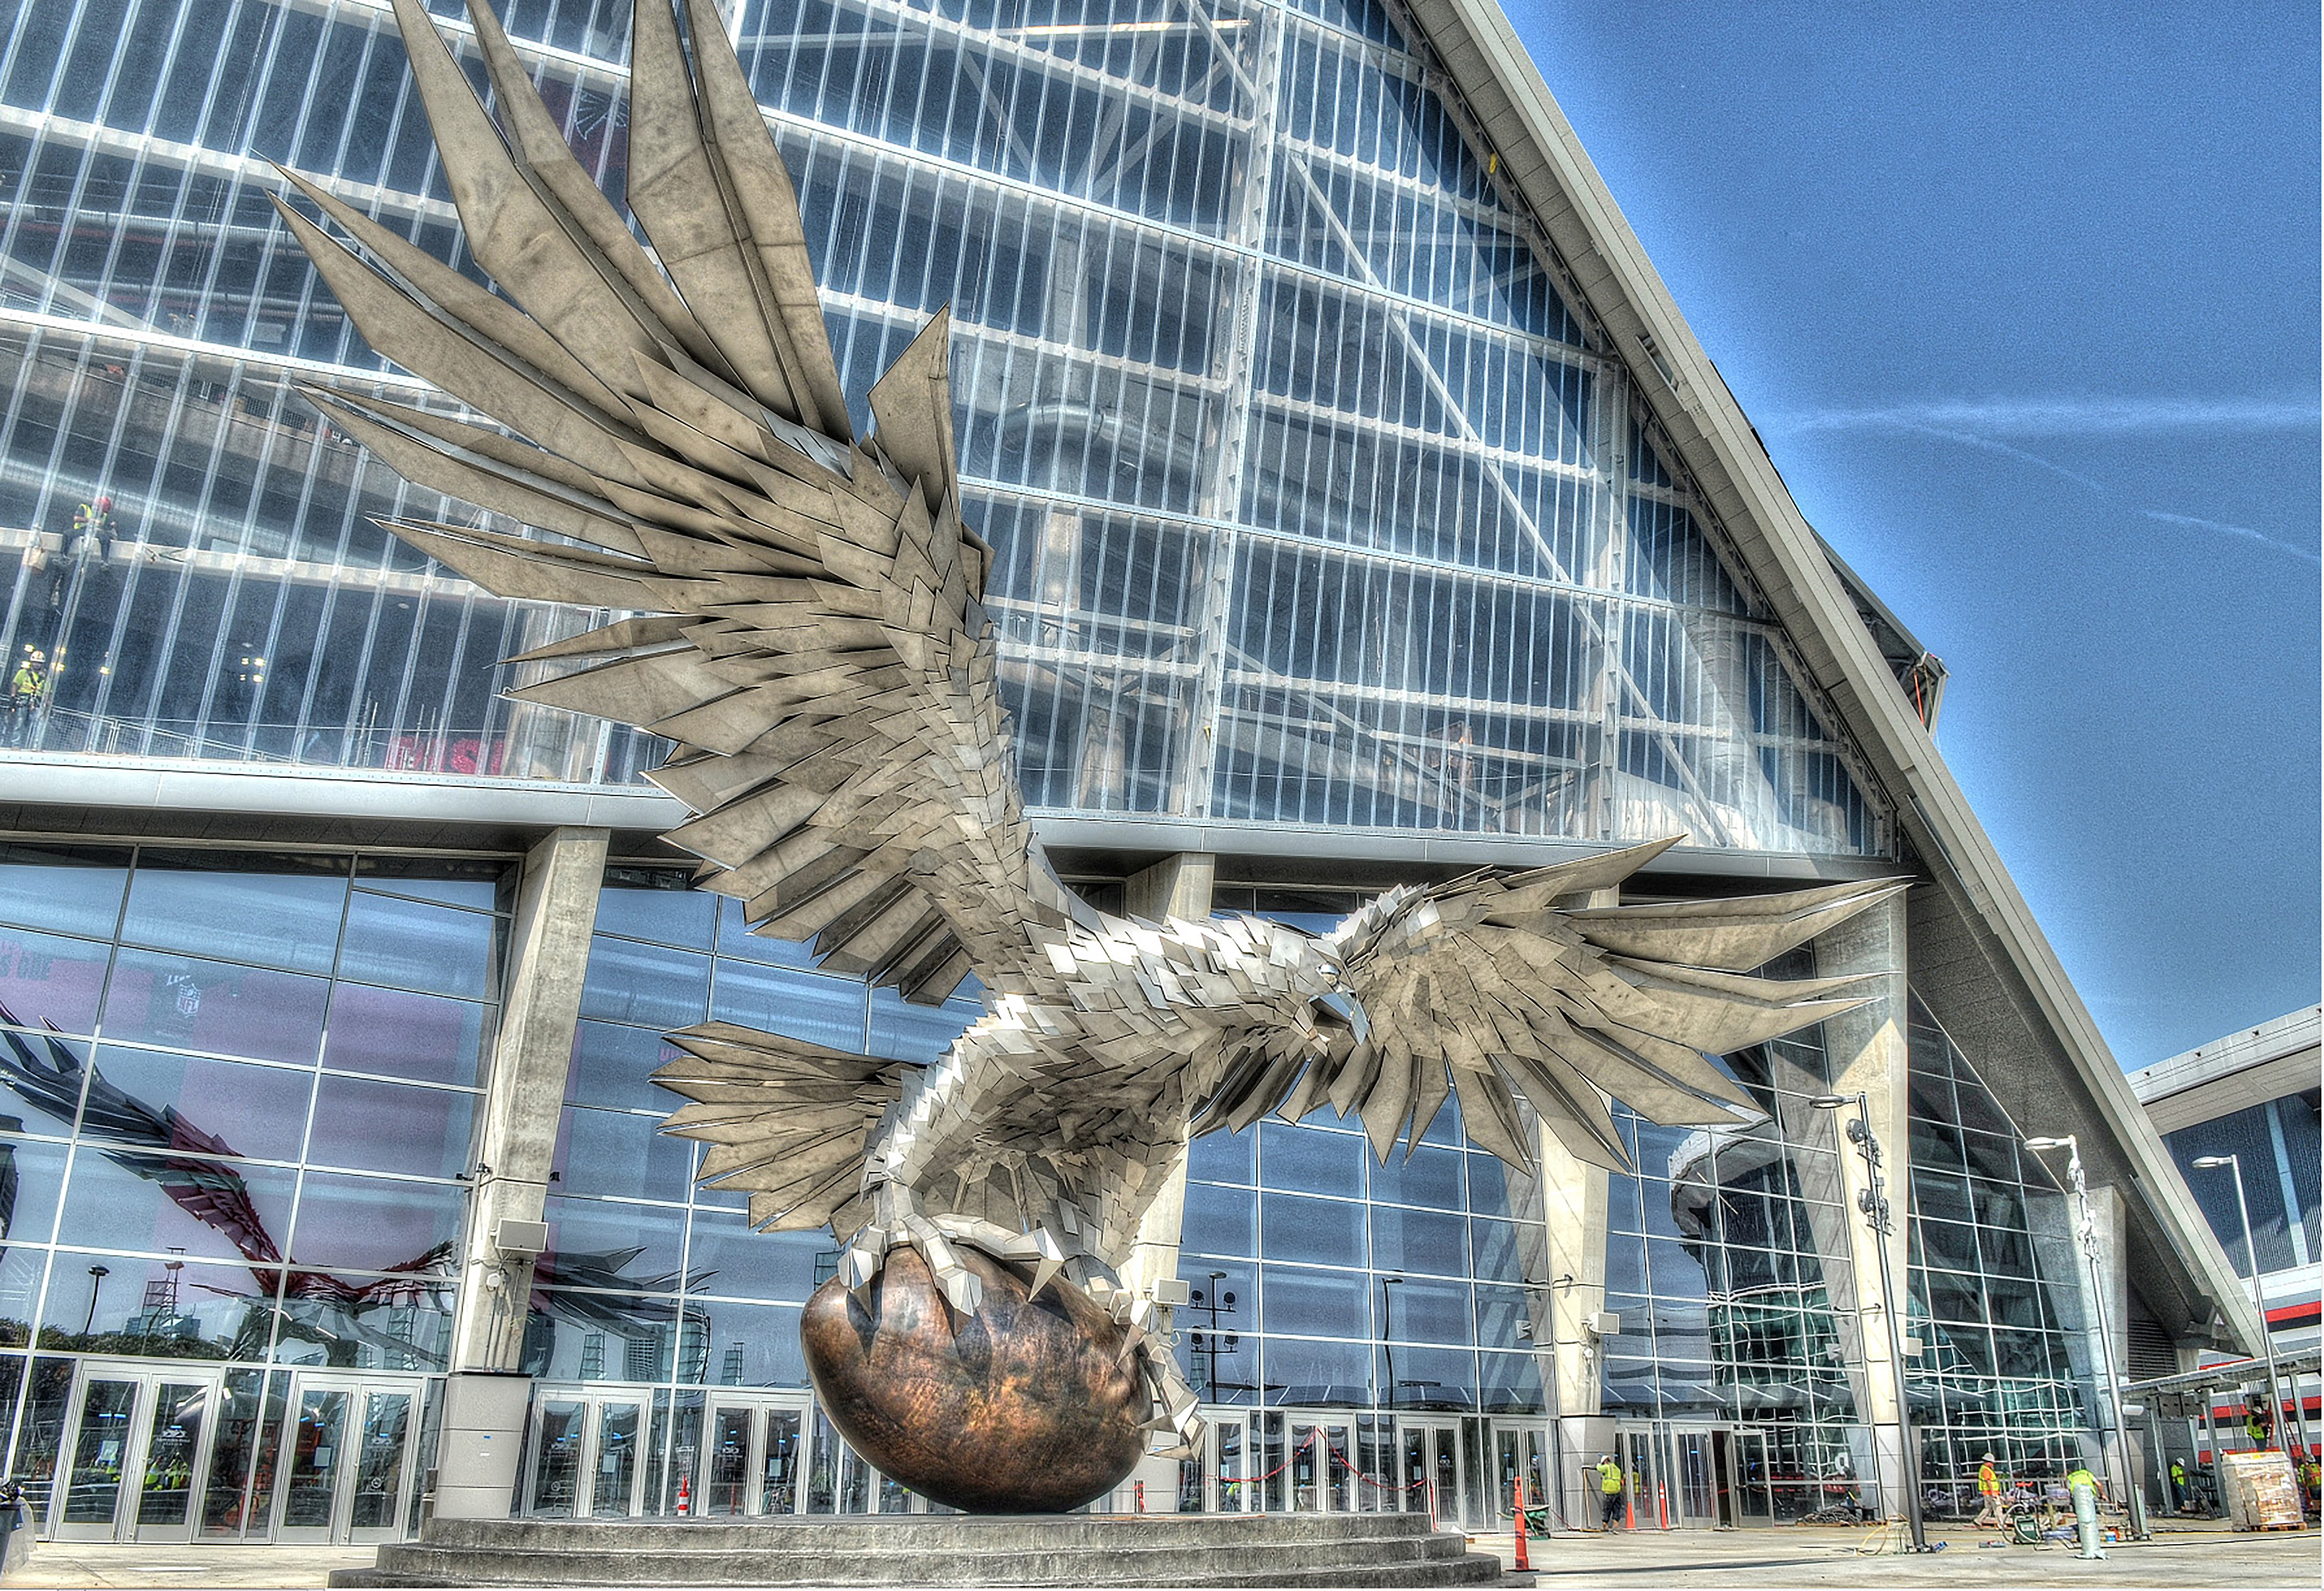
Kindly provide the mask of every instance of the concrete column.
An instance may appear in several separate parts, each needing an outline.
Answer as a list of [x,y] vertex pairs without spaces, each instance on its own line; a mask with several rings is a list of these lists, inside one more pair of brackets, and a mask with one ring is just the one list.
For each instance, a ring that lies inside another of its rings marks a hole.
[[[1188,1146],[1182,1141],[1161,1169],[1161,1182],[1142,1219],[1130,1254],[1119,1273],[1124,1285],[1134,1296],[1152,1297],[1157,1283],[1175,1281],[1185,1201]],[[1217,857],[1206,853],[1183,853],[1167,856],[1124,881],[1124,913],[1157,924],[1168,917],[1200,922],[1212,914]],[[1118,1512],[1135,1509],[1138,1485],[1143,1484],[1146,1512],[1175,1512],[1179,1460],[1147,1457],[1115,1491],[1111,1506]],[[1170,1331],[1175,1310],[1166,1306],[1158,1311],[1161,1330]]]
[[[1168,917],[1200,922],[1211,916],[1217,858],[1206,853],[1182,853],[1167,857],[1124,881],[1124,906],[1127,915],[1157,923]],[[1154,1283],[1176,1279],[1185,1192],[1187,1148],[1182,1142],[1164,1168],[1159,1187],[1140,1224],[1131,1252],[1120,1274],[1125,1286],[1137,1295],[1150,1295]]]
[[540,1222],[577,1022],[594,921],[611,835],[604,829],[563,828],[540,839],[525,858],[512,932],[502,1020],[492,1056],[464,1249],[461,1294],[438,1461],[435,1515],[446,1518],[505,1518],[509,1512],[522,1425],[530,1399],[518,1370],[533,1272],[531,1252],[503,1252],[495,1239],[504,1222]]
[[[2146,1451],[2136,1421],[2123,1420],[2113,1390],[2128,1378],[2129,1289],[2122,1260],[2127,1215],[2122,1192],[2111,1185],[2097,1184],[2087,1189],[2099,1251],[2096,1285],[2103,1289],[2106,1341],[2099,1340],[2099,1315],[2094,1308],[2085,1311],[2089,1337],[2094,1425],[2098,1434],[2103,1469],[2118,1501],[2144,1485]],[[2079,1281],[2085,1291],[2092,1286],[2091,1266],[2076,1244]]]
[[1591,1323],[1606,1306],[1605,1265],[1609,1213],[1609,1171],[1576,1159],[1553,1133],[1541,1127],[1536,1143],[1546,1244],[1545,1285],[1533,1290],[1528,1300],[1536,1346],[1548,1344],[1554,1364],[1549,1397],[1557,1429],[1558,1482],[1566,1519],[1595,1521],[1598,1503],[1586,1489],[1582,1467],[1612,1448],[1613,1422],[1602,1415],[1601,1344]]
[[1203,853],[1182,853],[1167,856],[1131,876],[1124,883],[1124,911],[1127,915],[1157,923],[1172,917],[1199,922],[1210,918],[1215,883],[1216,856]]
[[[1858,1207],[1858,1195],[1870,1185],[1868,1164],[1845,1133],[1855,1105],[1822,1113],[1789,1100],[1783,1105],[1786,1138],[1836,1150],[1835,1163],[1800,1165],[1803,1189],[1811,1200],[1837,1203],[1810,1205],[1811,1222],[1859,1415],[1873,1429],[1876,1452],[1858,1456],[1858,1478],[1868,1485],[1876,1461],[1884,1506],[1891,1516],[1902,1512],[1912,1474],[1899,1421],[1904,1391],[1895,1383],[1890,1331],[1907,1327],[1909,1287],[1907,1232],[1910,1185],[1905,906],[1901,893],[1865,911],[1814,941],[1817,975],[1877,974],[1856,991],[1875,995],[1869,1004],[1821,1025],[1833,1094],[1866,1096],[1867,1123],[1883,1152],[1882,1179],[1893,1216],[1886,1263],[1899,1296],[1892,1300],[1883,1295],[1879,1244]],[[1794,1065],[1781,1063],[1791,1075],[1778,1078],[1783,1087],[1811,1095],[1824,1091]]]

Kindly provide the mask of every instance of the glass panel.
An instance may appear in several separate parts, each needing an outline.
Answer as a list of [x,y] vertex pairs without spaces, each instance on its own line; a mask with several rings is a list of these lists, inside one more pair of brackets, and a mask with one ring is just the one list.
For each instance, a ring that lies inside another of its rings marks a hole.
[[540,1404],[536,1459],[527,1513],[535,1517],[571,1518],[576,1511],[576,1493],[586,1405],[574,1400],[546,1400]]
[[319,1049],[329,984],[323,978],[126,948],[117,955],[101,1017],[108,1037],[250,1059],[312,1064]]
[[1218,1481],[1217,1508],[1225,1512],[1245,1512],[1253,1506],[1252,1489],[1246,1477],[1246,1426],[1244,1420],[1239,1417],[1217,1421],[1213,1428]]
[[1323,1506],[1317,1484],[1323,1452],[1322,1431],[1316,1427],[1304,1426],[1295,1429],[1294,1439],[1296,1445],[1291,1457],[1291,1487],[1293,1508],[1299,1512],[1315,1512]]
[[800,1414],[793,1410],[770,1410],[766,1411],[766,1442],[759,1503],[761,1513],[791,1513],[796,1508],[796,1491],[800,1456]]
[[494,916],[358,891],[351,896],[337,965],[337,976],[356,982],[480,1000],[494,998],[501,926]]
[[54,847],[0,845],[0,922],[97,939],[110,939],[115,932],[129,864],[128,851],[97,847]]
[[334,993],[322,1063],[333,1069],[404,1078],[413,1081],[471,1087],[479,1082],[483,1041],[489,1025],[490,1008],[476,1003],[403,991],[343,984]]
[[345,860],[321,857],[311,862],[285,859],[281,873],[218,870],[221,863],[238,868],[249,867],[251,857],[219,852],[148,853],[143,855],[130,890],[120,937],[127,943],[297,971],[328,972],[337,946],[348,890]]
[[201,1383],[161,1383],[158,1387],[148,1438],[137,1519],[138,1525],[179,1525],[187,1522],[202,1426],[211,1391]]
[[367,1395],[350,1525],[355,1530],[383,1529],[396,1526],[410,1400],[406,1393],[373,1392]]
[[702,1512],[719,1516],[742,1514],[746,1512],[746,1494],[750,1480],[751,1444],[756,1411],[746,1408],[721,1407],[714,1411],[709,1449],[706,1456]]
[[62,1520],[66,1524],[109,1524],[115,1520],[120,1499],[123,1468],[127,1460],[140,1386],[136,1381],[90,1379],[87,1384],[68,1482]]
[[819,1408],[815,1411],[813,1452],[807,1477],[807,1512],[826,1514],[837,1512],[840,1490],[840,1463],[843,1448],[835,1428]]
[[8,1013],[0,1022],[13,1021],[37,1031],[51,1023],[66,1033],[87,1034],[94,1031],[100,995],[112,951],[108,944],[0,927],[0,1010]]
[[1350,1458],[1350,1430],[1346,1425],[1324,1427],[1323,1430],[1330,1508],[1338,1512],[1353,1512],[1356,1507],[1356,1473]]
[[339,1391],[309,1388],[301,1393],[293,1437],[293,1448],[283,1491],[281,1526],[285,1529],[327,1529],[331,1523],[337,1476],[346,1457],[344,1448],[349,1393]]
[[462,1092],[326,1075],[318,1083],[316,1112],[308,1151],[309,1160],[325,1165],[444,1178],[454,1178],[466,1170],[477,1096]]
[[232,1540],[244,1536],[246,1521],[256,1532],[264,1531],[263,1504],[254,1519],[252,1506],[253,1469],[261,1426],[261,1372],[235,1369],[226,1374],[202,1503],[201,1535],[206,1539]]
[[1428,1431],[1407,1424],[1403,1430],[1403,1465],[1399,1472],[1399,1483],[1402,1487],[1401,1512],[1424,1512],[1429,1503],[1431,1474]]
[[1450,1523],[1460,1519],[1460,1494],[1456,1433],[1452,1428],[1435,1428],[1431,1432],[1434,1458],[1431,1500],[1434,1515],[1440,1522]]

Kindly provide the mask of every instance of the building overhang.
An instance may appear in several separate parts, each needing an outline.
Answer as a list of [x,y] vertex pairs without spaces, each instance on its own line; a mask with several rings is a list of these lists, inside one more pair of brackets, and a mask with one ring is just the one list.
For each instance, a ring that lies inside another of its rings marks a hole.
[[2132,1211],[2134,1245],[2168,1270],[2144,1279],[2186,1337],[2209,1331],[2214,1309],[2224,1318],[2221,1341],[2256,1352],[2264,1327],[2096,1025],[1882,653],[1821,541],[1798,509],[1760,439],[1681,314],[1515,32],[1493,0],[1390,0],[1443,69],[1439,89],[1464,121],[1518,212],[1532,216],[1545,266],[1577,292],[1634,384],[1734,550],[1786,629],[1819,694],[1840,717],[1896,811],[1899,826],[1977,939],[1985,971],[2006,989],[2035,1043],[2060,1064],[2058,1115],[2085,1130],[2093,1179],[2120,1185]]

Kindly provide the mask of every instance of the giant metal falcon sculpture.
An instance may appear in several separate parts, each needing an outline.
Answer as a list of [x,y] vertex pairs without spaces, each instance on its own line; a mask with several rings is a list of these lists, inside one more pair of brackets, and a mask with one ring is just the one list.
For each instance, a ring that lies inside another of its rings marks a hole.
[[534,528],[530,536],[444,523],[392,523],[393,533],[493,593],[637,615],[518,659],[576,667],[513,695],[633,725],[676,743],[654,780],[696,815],[669,836],[761,933],[812,942],[824,965],[935,1004],[974,976],[985,1011],[933,1066],[913,1067],[718,1022],[671,1035],[687,1055],[657,1079],[690,1100],[667,1127],[710,1144],[701,1177],[749,1193],[752,1221],[777,1231],[831,1227],[844,1245],[839,1281],[865,1300],[900,1245],[918,1252],[954,1312],[973,1317],[983,1300],[964,1246],[1095,1300],[1134,1347],[1155,1429],[1196,1436],[1195,1403],[1145,1301],[1120,1287],[1118,1269],[1190,1136],[1329,1107],[1358,1115],[1377,1155],[1416,1142],[1450,1096],[1472,1142],[1526,1169],[1536,1122],[1582,1161],[1624,1165],[1609,1096],[1663,1124],[1718,1124],[1757,1115],[1748,1096],[1711,1060],[1848,1009],[1848,978],[1771,982],[1747,974],[1901,886],[1871,883],[1735,900],[1582,909],[1674,840],[1545,868],[1388,892],[1323,937],[1252,917],[1148,922],[1095,911],[1059,883],[1022,810],[982,595],[991,550],[961,520],[942,312],[871,390],[874,435],[856,438],[826,334],[793,189],[722,24],[704,0],[637,0],[626,199],[650,253],[573,159],[489,8],[467,0],[501,121],[483,107],[416,0],[394,6],[473,257],[509,296],[495,296],[300,175],[284,175],[353,245],[279,200],[283,217],[370,344],[507,430],[355,394],[311,393],[332,421],[411,480]]

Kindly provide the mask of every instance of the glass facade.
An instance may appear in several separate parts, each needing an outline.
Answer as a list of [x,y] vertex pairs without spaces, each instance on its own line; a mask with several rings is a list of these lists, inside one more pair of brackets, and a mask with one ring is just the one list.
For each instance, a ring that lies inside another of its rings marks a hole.
[[[0,846],[0,1394],[9,1426],[8,1472],[26,1481],[36,1522],[62,1533],[111,1534],[134,1506],[138,1539],[208,1539],[397,1527],[433,1373],[447,1368],[472,1139],[497,1011],[513,865],[507,857]],[[282,1454],[305,1465],[294,1486]]]
[[2324,1094],[2309,1087],[2165,1134],[2164,1142],[2238,1275],[2251,1276],[2254,1254],[2247,1247],[2233,1176],[2193,1168],[2198,1157],[2238,1155],[2251,1226],[2251,1244],[2262,1273],[2314,1264],[2324,1253],[2319,1234],[2319,1184],[2324,1184],[2324,1169],[2319,1169],[2319,1110],[2324,1110]]
[[1992,1451],[2013,1476],[2061,1479],[2070,1465],[2090,1453],[2083,1434],[2099,1399],[2080,1257],[2067,1198],[1950,1038],[1915,996],[1908,1034],[1911,1065],[1911,1281],[1914,1329],[1925,1346],[1907,1368],[1907,1392],[1920,1439],[1923,1479],[1932,1512],[1969,1517],[1978,1510],[1975,1486],[1982,1454]]
[[[1570,299],[1386,14],[1360,0],[1294,6],[1253,0],[800,5],[748,0],[735,20],[741,54],[798,182],[841,373],[855,402],[930,310],[951,303],[960,456],[971,516],[1000,550],[991,586],[1028,801],[1037,809],[1639,840],[1685,828],[1698,843],[1777,851],[1881,853],[1889,841],[1839,741],[1799,689],[1773,615],[1721,556],[1703,507],[1646,430],[1626,373]],[[45,749],[400,768],[577,782],[629,782],[652,750],[630,736],[500,700],[504,657],[589,622],[497,602],[400,550],[369,523],[381,514],[465,519],[473,512],[408,488],[320,424],[290,384],[318,379],[414,394],[360,344],[265,204],[276,160],[331,181],[424,248],[470,271],[392,30],[378,0],[18,0],[0,9],[0,535],[16,563],[0,628],[5,656],[50,655],[51,699],[9,726],[11,740]],[[617,194],[625,167],[625,8],[603,0],[532,0],[506,9],[582,159]]]

